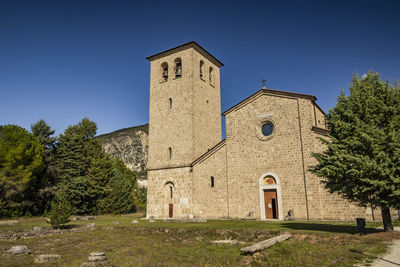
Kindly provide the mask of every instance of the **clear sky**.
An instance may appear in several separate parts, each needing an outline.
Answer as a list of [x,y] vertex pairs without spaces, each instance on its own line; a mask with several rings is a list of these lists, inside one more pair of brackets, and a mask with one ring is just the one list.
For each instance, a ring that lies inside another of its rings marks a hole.
[[0,124],[16,124],[28,129],[32,123],[43,117],[59,134],[68,126],[76,123],[86,116],[97,123],[100,134],[127,127],[148,123],[149,73],[149,63],[145,57],[194,40],[225,64],[221,73],[222,112],[262,88],[261,79],[266,78],[268,88],[317,95],[319,105],[326,111],[335,105],[340,89],[347,89],[355,70],[361,75],[371,69],[381,73],[383,79],[391,81],[400,78],[400,1],[206,1],[179,1],[63,0],[0,0]]

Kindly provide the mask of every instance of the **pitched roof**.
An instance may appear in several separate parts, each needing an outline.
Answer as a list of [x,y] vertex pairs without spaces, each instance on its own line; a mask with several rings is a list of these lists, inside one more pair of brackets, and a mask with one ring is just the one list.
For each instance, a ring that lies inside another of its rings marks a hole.
[[213,154],[226,144],[226,139],[224,139],[217,144],[202,155],[198,158],[192,162],[190,166],[192,167],[196,164],[203,161],[204,160]]
[[318,99],[313,95],[304,94],[291,92],[263,88],[252,95],[230,108],[221,114],[224,116],[231,112],[231,111],[236,110],[246,105],[254,100],[259,97],[263,95],[282,96],[298,98],[308,99],[314,102]]
[[162,57],[171,54],[175,53],[179,51],[185,50],[189,48],[193,48],[212,62],[219,67],[224,66],[222,62],[221,62],[212,55],[197,43],[194,41],[192,41],[181,45],[167,50],[153,55],[145,58],[150,61],[151,61]]

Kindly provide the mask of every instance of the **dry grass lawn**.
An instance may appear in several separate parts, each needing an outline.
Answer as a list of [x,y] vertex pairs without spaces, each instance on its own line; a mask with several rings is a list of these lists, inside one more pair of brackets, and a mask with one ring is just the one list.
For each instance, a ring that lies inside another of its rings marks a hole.
[[[90,252],[99,251],[104,251],[109,259],[111,264],[115,266],[298,266],[350,266],[360,262],[367,263],[386,251],[388,241],[400,238],[400,233],[383,233],[374,229],[378,224],[369,224],[369,234],[365,236],[355,234],[356,228],[354,223],[332,222],[272,222],[250,221],[209,221],[205,223],[176,223],[159,221],[152,223],[142,219],[136,224],[130,223],[134,219],[138,219],[142,214],[131,214],[120,216],[99,216],[93,221],[73,221],[69,223],[76,231],[63,231],[42,236],[24,237],[15,239],[5,238],[3,234],[32,232],[33,227],[40,226],[49,228],[44,218],[34,218],[22,219],[15,225],[0,224],[0,251],[0,266],[34,266],[34,255],[43,254],[58,254],[62,256],[61,260],[47,266],[79,266],[86,261]],[[278,244],[271,248],[253,255],[240,255],[240,248],[282,233],[290,233],[294,236],[288,241]],[[4,251],[15,245],[26,245],[31,252],[31,255],[10,255]],[[236,245],[213,245],[211,240],[234,239],[247,243]],[[87,223],[95,223],[98,227],[92,230],[84,228]],[[114,224],[117,220],[121,224]]]

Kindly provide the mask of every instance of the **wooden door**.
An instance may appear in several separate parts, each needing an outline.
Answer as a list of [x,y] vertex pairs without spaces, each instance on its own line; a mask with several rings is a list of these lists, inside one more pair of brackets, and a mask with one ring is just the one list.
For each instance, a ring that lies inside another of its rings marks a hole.
[[278,211],[277,194],[276,189],[269,189],[264,191],[265,212],[265,215],[266,219],[277,219],[278,217]]
[[173,204],[169,204],[169,218],[173,218]]

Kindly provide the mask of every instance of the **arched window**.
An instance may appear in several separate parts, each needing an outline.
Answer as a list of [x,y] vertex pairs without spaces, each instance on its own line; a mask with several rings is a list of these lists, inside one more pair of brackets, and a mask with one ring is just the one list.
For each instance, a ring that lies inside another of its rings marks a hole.
[[204,79],[204,63],[201,59],[200,64],[200,78],[203,79]]
[[173,148],[169,147],[169,158],[171,161],[172,157],[172,149]]
[[165,190],[166,197],[170,198],[171,200],[173,197],[175,187],[173,183],[174,182],[169,181],[167,182],[166,182],[164,186]]
[[176,58],[178,59],[175,59],[175,77],[177,77],[177,78],[182,76],[182,60],[180,58]]
[[211,176],[211,182],[210,180],[211,184],[211,187],[214,187],[214,178],[215,177]]
[[168,64],[165,62],[161,64],[161,68],[162,76],[163,81],[167,81],[168,79]]
[[169,107],[171,110],[172,106],[172,98],[169,98]]
[[212,86],[214,83],[214,79],[213,74],[214,76],[213,69],[211,66],[209,69],[209,82]]

